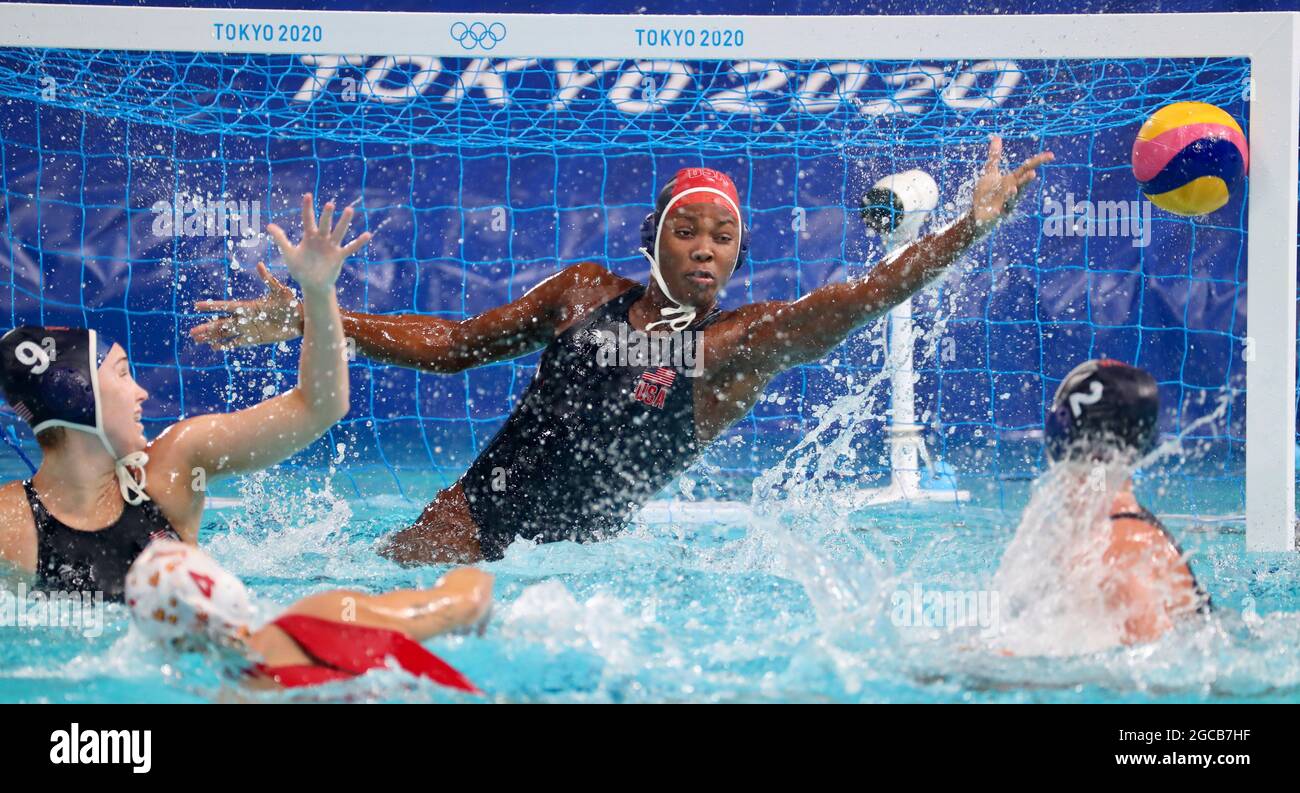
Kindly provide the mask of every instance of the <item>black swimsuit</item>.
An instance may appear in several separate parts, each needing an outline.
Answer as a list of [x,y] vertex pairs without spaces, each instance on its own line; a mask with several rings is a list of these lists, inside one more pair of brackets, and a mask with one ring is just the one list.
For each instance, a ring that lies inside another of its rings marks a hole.
[[[1139,504],[1137,511],[1115,513],[1110,515],[1110,520],[1125,519],[1135,519],[1149,524],[1159,529],[1166,538],[1173,546],[1181,558],[1185,555],[1179,543],[1155,514]],[[1187,565],[1189,574],[1192,578],[1193,587],[1197,596],[1198,604],[1196,611],[1201,614],[1208,614],[1212,609],[1212,602],[1209,594],[1200,584],[1191,570],[1190,565]]]
[[[611,339],[628,338],[630,308],[646,289],[639,285],[606,303],[554,339],[543,352],[537,371],[510,417],[460,480],[485,559],[499,559],[516,535],[543,542],[600,539],[622,529],[636,510],[691,464],[699,454],[694,417],[693,379],[686,374],[690,366],[661,365],[663,358],[644,365],[600,365],[598,349]],[[716,309],[675,339],[686,345],[700,338],[692,333],[716,321],[720,314]]]
[[150,542],[158,538],[181,539],[153,501],[145,501],[137,505],[124,504],[122,515],[110,526],[94,531],[78,530],[67,526],[52,515],[40,501],[30,479],[22,483],[35,521],[38,542],[37,583],[41,589],[71,592],[102,592],[107,601],[122,601],[127,570]]

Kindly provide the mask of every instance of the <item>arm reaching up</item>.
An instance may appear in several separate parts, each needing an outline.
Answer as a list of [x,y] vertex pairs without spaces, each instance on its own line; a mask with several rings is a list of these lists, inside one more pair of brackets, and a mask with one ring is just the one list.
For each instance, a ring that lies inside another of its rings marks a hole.
[[902,248],[885,258],[864,278],[843,283],[828,284],[795,301],[759,303],[737,309],[743,331],[735,337],[738,357],[747,367],[771,375],[795,365],[820,358],[844,340],[851,332],[884,314],[941,275],[957,259],[1011,213],[1027,185],[1035,179],[1038,167],[1054,159],[1049,151],[1032,157],[1010,172],[1001,172],[1002,140],[996,136],[991,140],[984,168],[975,185],[970,211],[949,227]]
[[333,204],[326,204],[317,221],[310,196],[303,196],[304,238],[295,246],[278,225],[268,227],[293,276],[303,288],[303,337],[297,386],[287,392],[235,413],[202,415],[179,422],[154,441],[149,453],[154,460],[187,472],[196,467],[203,470],[207,478],[257,470],[273,465],[310,444],[348,412],[349,388],[342,327],[334,286],[345,259],[370,241],[370,234],[363,234],[347,245],[341,244],[352,218],[352,209],[345,209],[337,224],[333,224]]

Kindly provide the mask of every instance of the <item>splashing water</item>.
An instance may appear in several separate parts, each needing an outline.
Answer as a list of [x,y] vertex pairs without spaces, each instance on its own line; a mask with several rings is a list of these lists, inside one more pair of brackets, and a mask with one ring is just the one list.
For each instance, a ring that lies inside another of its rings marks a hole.
[[1107,528],[1116,495],[1126,489],[1134,468],[1152,466],[1183,451],[1183,440],[1198,428],[1220,420],[1230,405],[1230,397],[1223,395],[1212,412],[1200,418],[1136,462],[1118,461],[1080,463],[1070,462],[1055,465],[1039,478],[1016,532],[1003,557],[992,587],[1006,607],[1005,633],[998,640],[1006,651],[1019,655],[1079,655],[1116,647],[1124,637],[1124,614],[1107,602],[1109,571],[1105,558],[1110,538]]
[[[1294,556],[1245,555],[1238,521],[1169,520],[1197,576],[1216,599],[1215,615],[1188,623],[1150,646],[1114,647],[1114,629],[1088,595],[1089,570],[1075,571],[1071,556],[1093,550],[1069,533],[1070,517],[1103,512],[1108,502],[1087,488],[1070,503],[1052,474],[1024,493],[1008,489],[999,502],[946,506],[895,505],[851,512],[834,508],[836,493],[858,487],[839,473],[853,436],[869,425],[871,384],[833,403],[813,439],[753,483],[754,515],[741,521],[641,522],[618,537],[591,545],[514,543],[503,560],[483,566],[496,576],[497,609],[483,636],[443,636],[426,643],[498,701],[571,702],[789,700],[874,701],[1173,701],[1258,698],[1300,700],[1300,661],[1292,651],[1300,626],[1300,562]],[[423,506],[379,490],[362,498],[341,498],[324,472],[298,470],[241,478],[232,505],[210,510],[202,541],[230,571],[244,578],[266,617],[309,594],[336,587],[375,591],[432,585],[446,568],[401,568],[375,555],[376,539],[407,524]],[[208,701],[219,699],[443,702],[458,696],[386,670],[312,691],[239,694],[198,656],[172,657],[139,641],[123,608],[109,605],[102,635],[91,640],[54,629],[20,629],[0,645],[0,701]],[[992,639],[983,625],[912,619],[900,602],[916,589],[924,593],[999,592],[1003,619]],[[1201,502],[1223,513],[1239,510],[1239,482],[1205,485]],[[1173,438],[1144,463],[1151,467],[1182,455],[1183,438]],[[1172,474],[1159,470],[1137,483],[1160,493]],[[435,492],[444,482],[431,474],[411,492]],[[778,470],[793,483],[787,490],[778,483]]]
[[1078,655],[1118,646],[1123,636],[1123,623],[1105,601],[1106,567],[1102,560],[1108,546],[1108,535],[1104,532],[1115,494],[1123,488],[1129,472],[1125,466],[1113,464],[1105,466],[1058,465],[1040,478],[1012,542],[1007,549],[992,586],[1005,608],[1004,632],[997,640],[1006,650],[1017,655]]

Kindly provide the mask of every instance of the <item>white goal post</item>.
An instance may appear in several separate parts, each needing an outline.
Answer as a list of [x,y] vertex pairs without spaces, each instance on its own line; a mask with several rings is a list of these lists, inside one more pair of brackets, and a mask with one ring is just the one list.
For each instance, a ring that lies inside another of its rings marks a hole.
[[[250,53],[419,55],[564,58],[796,59],[1117,58],[1249,58],[1253,80],[1250,107],[1250,175],[1247,328],[1253,358],[1247,361],[1246,474],[1247,550],[1256,551],[1295,550],[1296,260],[1297,226],[1297,120],[1300,116],[1300,13],[984,16],[680,16],[467,14],[180,9],[21,4],[0,4],[0,46]],[[709,28],[740,32],[725,49],[679,44],[646,31]],[[501,25],[510,32],[490,49],[472,50],[450,33],[456,24]],[[286,26],[307,27],[309,42],[262,35]]]

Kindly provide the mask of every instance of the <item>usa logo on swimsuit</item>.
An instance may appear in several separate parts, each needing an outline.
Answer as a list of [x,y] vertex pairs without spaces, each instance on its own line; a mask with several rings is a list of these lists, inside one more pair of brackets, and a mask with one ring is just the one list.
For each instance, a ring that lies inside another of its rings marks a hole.
[[661,367],[645,372],[638,378],[634,392],[634,398],[643,403],[652,407],[659,408],[663,407],[667,395],[676,377],[676,371],[670,367]]

